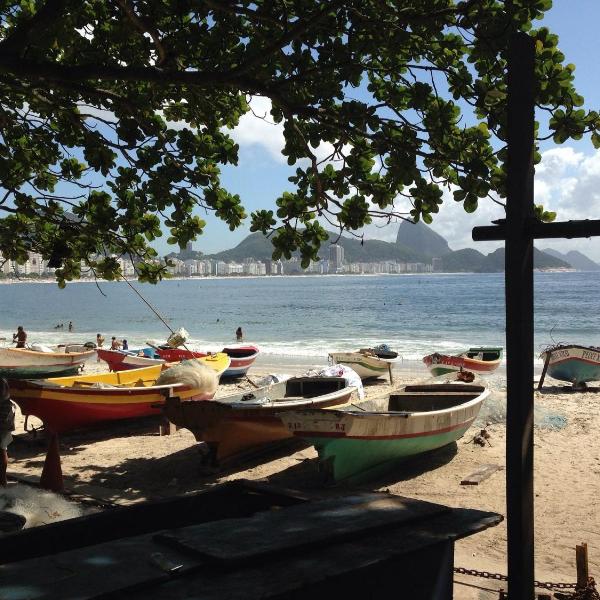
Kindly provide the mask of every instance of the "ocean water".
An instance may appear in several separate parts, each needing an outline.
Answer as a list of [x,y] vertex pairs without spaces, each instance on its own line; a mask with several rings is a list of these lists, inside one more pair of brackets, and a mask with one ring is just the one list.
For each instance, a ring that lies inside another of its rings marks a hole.
[[[328,352],[354,349],[384,343],[398,351],[404,361],[418,361],[426,354],[436,351],[453,353],[472,345],[505,345],[504,274],[430,274],[421,275],[264,277],[250,278],[166,280],[155,286],[135,283],[136,287],[175,330],[182,326],[190,333],[189,346],[217,350],[235,341],[235,329],[243,327],[245,341],[258,344],[265,355],[326,361]],[[17,325],[24,325],[31,343],[57,343],[94,341],[98,331],[109,341],[112,335],[128,339],[130,347],[142,346],[149,339],[164,341],[170,332],[124,282],[72,283],[64,291],[49,283],[22,283],[0,286],[0,335],[10,341]],[[600,346],[600,274],[579,272],[543,273],[535,274],[536,297],[535,328],[536,353],[553,342],[568,342]],[[69,333],[66,326],[73,320],[74,331]],[[54,329],[62,321],[64,329]]]

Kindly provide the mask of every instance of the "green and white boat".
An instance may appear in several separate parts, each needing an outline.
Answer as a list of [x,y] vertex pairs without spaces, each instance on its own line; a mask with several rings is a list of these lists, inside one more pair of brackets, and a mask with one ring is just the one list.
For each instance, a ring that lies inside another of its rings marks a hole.
[[396,359],[394,358],[386,358],[379,356],[371,349],[363,349],[353,352],[337,352],[329,353],[330,361],[334,364],[340,364],[345,365],[353,369],[359,376],[363,380],[387,376],[391,378],[391,368]]
[[419,454],[442,447],[459,439],[476,419],[483,401],[489,394],[488,388],[478,382],[472,383],[446,380],[441,382],[405,386],[402,390],[387,397],[377,398],[361,403],[358,410],[351,406],[346,410],[311,410],[291,411],[279,415],[290,432],[316,447],[319,457],[319,468],[328,483],[350,480],[359,481],[384,472],[400,461]]

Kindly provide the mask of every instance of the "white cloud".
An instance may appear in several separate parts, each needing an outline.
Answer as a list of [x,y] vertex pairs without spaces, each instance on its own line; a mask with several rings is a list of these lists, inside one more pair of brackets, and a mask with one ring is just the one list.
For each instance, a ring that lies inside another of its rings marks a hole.
[[[251,111],[242,116],[238,125],[231,133],[232,138],[239,144],[242,152],[246,150],[252,151],[259,147],[267,151],[269,157],[279,163],[286,163],[287,159],[282,153],[285,144],[283,123],[274,123],[270,113],[272,106],[271,99],[254,95],[250,100]],[[323,142],[317,147],[310,147],[321,167],[329,163],[334,164],[341,159],[335,157],[331,158],[334,151],[334,145],[329,142]],[[308,160],[299,161],[299,166],[306,168],[309,164]],[[350,146],[346,145],[343,149],[344,153],[349,151]]]
[[560,178],[570,167],[576,167],[581,164],[585,157],[583,153],[577,152],[571,147],[556,147],[542,153],[542,162],[536,166],[536,177],[547,177]]
[[284,145],[283,123],[275,124],[270,116],[271,100],[265,97],[253,96],[250,101],[251,111],[242,116],[237,127],[231,133],[232,138],[239,144],[242,150],[246,149],[253,150],[258,146],[266,150],[270,157],[280,163],[286,163],[286,158],[280,153]]
[[[542,153],[542,163],[536,167],[535,190],[536,203],[543,204],[546,209],[556,211],[558,221],[600,218],[600,151],[587,155],[570,147],[551,148]],[[484,243],[472,241],[472,228],[481,225],[490,225],[492,220],[504,218],[504,209],[488,199],[480,200],[479,207],[475,213],[469,214],[464,211],[462,203],[454,202],[450,193],[445,191],[439,214],[433,216],[432,228],[446,238],[452,250],[471,247],[487,253],[502,245],[495,242]],[[577,250],[600,262],[600,239],[566,240],[536,240],[536,246],[540,248],[552,247],[562,252]],[[374,225],[365,228],[365,238],[395,241],[398,223],[392,223],[383,229]]]

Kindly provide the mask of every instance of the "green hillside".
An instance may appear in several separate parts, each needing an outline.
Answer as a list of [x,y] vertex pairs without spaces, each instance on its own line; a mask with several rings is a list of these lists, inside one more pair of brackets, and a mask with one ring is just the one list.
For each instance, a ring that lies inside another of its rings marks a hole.
[[441,259],[441,271],[450,273],[455,272],[479,272],[486,257],[480,252],[474,249],[467,248],[445,254]]
[[[362,241],[346,237],[338,238],[337,234],[330,233],[328,238],[344,248],[345,262],[377,262],[387,260],[395,260],[403,262],[428,262],[425,256],[400,244],[386,242],[378,240],[368,240]],[[253,258],[257,260],[266,260],[271,259],[273,248],[269,239],[262,234],[258,232],[249,235],[234,248],[211,255],[206,255],[205,258],[211,258],[217,260],[241,262],[244,258]],[[329,244],[325,243],[321,246],[320,255],[321,259],[327,259],[329,255]]]
[[[503,247],[485,256],[481,266],[478,272],[504,272],[505,251]],[[571,265],[560,259],[534,248],[534,268],[538,269],[557,268],[571,268]]]

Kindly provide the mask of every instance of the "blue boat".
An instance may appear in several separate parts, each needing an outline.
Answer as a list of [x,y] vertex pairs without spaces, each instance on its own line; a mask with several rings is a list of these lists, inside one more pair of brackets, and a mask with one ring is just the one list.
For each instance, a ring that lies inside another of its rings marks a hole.
[[547,374],[553,378],[562,381],[571,382],[574,387],[585,387],[586,382],[595,381],[600,381],[600,348],[591,346],[569,345],[557,345],[546,350],[541,354],[541,358],[547,363]]

